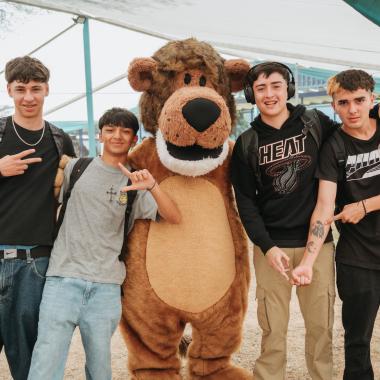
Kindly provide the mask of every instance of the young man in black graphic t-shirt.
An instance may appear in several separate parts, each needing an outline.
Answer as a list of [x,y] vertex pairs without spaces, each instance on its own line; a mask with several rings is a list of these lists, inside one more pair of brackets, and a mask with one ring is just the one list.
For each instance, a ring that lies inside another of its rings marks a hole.
[[[314,176],[319,156],[319,147],[312,133],[305,133],[305,125],[302,119],[306,110],[303,105],[294,106],[286,102],[294,93],[294,75],[287,66],[276,62],[266,62],[253,67],[247,75],[246,86],[249,101],[257,105],[260,114],[251,124],[258,137],[258,165],[261,181],[257,177],[247,156],[246,139],[251,131],[244,132],[238,139],[234,148],[231,164],[231,179],[234,187],[239,213],[248,236],[254,243],[254,262],[257,285],[258,317],[260,326],[263,331],[261,353],[255,364],[254,372],[256,380],[283,380],[286,376],[286,347],[291,289],[286,270],[290,270],[299,264],[303,256],[308,235],[309,221],[317,200],[318,183]],[[318,280],[308,287],[297,288],[297,294],[305,323],[306,362],[309,373],[313,380],[332,380],[332,338],[333,306],[335,294],[334,265],[332,236],[329,234],[314,268],[314,276]],[[318,110],[320,144],[326,140],[339,126]]]
[[[374,375],[370,358],[370,341],[380,301],[380,148],[380,121],[368,118],[368,112],[373,106],[374,97],[373,92],[375,82],[370,75],[360,70],[346,70],[331,78],[328,84],[328,92],[333,97],[332,106],[343,122],[342,128],[338,133],[344,148],[344,157],[340,158],[340,148],[334,136],[327,141],[322,150],[317,175],[319,179],[318,201],[311,220],[309,236],[302,262],[292,273],[293,281],[298,285],[306,285],[312,282],[313,274],[313,264],[328,232],[330,223],[334,220],[342,222],[336,251],[337,271],[337,283],[339,295],[342,300],[342,318],[345,331],[345,363],[344,380],[374,380]],[[333,217],[335,202],[341,211]]]
[[49,70],[37,59],[26,56],[13,59],[7,63],[5,71],[8,94],[13,100],[15,109],[14,115],[0,119],[0,290],[0,350],[4,347],[12,376],[16,380],[27,380],[33,347],[37,337],[38,314],[50,252],[53,244],[53,232],[55,220],[56,204],[53,192],[53,186],[61,154],[75,155],[70,138],[61,130],[43,120],[43,108],[44,100],[48,93]]

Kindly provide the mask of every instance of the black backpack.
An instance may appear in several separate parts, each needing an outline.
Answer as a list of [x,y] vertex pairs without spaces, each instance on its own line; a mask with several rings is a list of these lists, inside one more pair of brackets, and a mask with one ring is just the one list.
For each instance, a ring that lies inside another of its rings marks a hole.
[[[242,145],[243,155],[246,161],[253,171],[258,188],[262,188],[262,184],[259,163],[259,145],[258,136],[257,132],[253,126],[243,134],[241,139]],[[306,136],[309,132],[314,139],[319,150],[322,142],[322,130],[319,117],[315,109],[310,110],[306,110],[301,117],[300,117],[304,125],[302,132]]]
[[[93,158],[89,157],[82,157],[77,160],[73,167],[70,177],[69,186],[67,190],[64,195],[61,207],[57,221],[55,229],[55,238],[57,237],[58,233],[63,221],[67,206],[68,201],[71,195],[72,190],[75,184],[81,176],[91,162],[92,162]],[[128,191],[128,196],[125,214],[124,234],[124,238],[122,250],[119,256],[119,260],[124,261],[127,253],[126,242],[127,239],[128,223],[132,208],[132,206],[137,194],[137,190]],[[131,182],[129,178],[128,183],[129,186]]]

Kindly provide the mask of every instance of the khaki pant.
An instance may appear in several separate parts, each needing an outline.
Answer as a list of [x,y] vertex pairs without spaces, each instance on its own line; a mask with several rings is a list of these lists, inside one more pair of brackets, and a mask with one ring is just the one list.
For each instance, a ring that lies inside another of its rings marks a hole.
[[[306,329],[305,344],[305,352],[307,367],[312,380],[332,380],[332,332],[334,313],[333,309],[335,297],[334,243],[325,243],[321,250],[313,268],[313,281],[309,286],[297,287],[297,294]],[[257,360],[254,367],[255,380],[281,380],[285,379],[286,366],[287,334],[289,318],[289,308],[292,286],[276,271],[269,266],[265,257],[259,247],[254,247],[254,264],[257,284],[256,297],[258,304],[257,312],[259,324],[262,330],[261,355]],[[290,258],[290,270],[297,266],[303,257],[304,247],[298,248],[282,248]]]

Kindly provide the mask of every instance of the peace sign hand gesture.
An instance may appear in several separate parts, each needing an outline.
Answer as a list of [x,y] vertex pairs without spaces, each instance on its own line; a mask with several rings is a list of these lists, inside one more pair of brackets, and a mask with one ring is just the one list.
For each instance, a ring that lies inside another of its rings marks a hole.
[[35,152],[35,149],[29,149],[21,152],[17,154],[11,155],[7,155],[1,158],[0,159],[0,176],[7,177],[21,175],[27,170],[30,164],[41,162],[42,160],[40,157],[26,158],[29,155]]
[[131,172],[127,169],[119,162],[119,167],[122,172],[126,176],[131,180],[131,185],[125,187],[120,190],[126,192],[132,190],[152,190],[156,186],[156,182],[150,172],[146,169]]

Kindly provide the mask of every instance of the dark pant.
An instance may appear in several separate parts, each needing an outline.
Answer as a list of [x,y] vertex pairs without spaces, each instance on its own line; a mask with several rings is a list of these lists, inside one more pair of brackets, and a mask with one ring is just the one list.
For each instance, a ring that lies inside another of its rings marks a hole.
[[371,270],[338,263],[337,266],[337,286],[339,295],[342,301],[342,320],[345,331],[345,367],[343,380],[373,380],[374,378],[370,355],[370,344],[376,317],[380,301],[380,270]]
[[26,380],[28,375],[32,354],[33,348],[37,338],[38,319],[40,302],[45,281],[45,275],[49,261],[48,257],[44,257],[28,260],[12,259],[0,260],[0,351],[3,345],[13,379],[16,380]]

